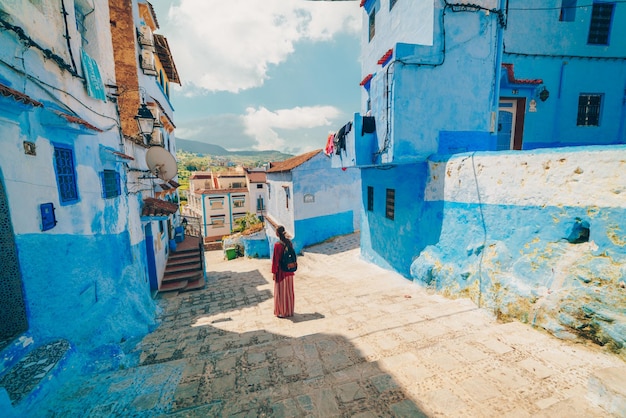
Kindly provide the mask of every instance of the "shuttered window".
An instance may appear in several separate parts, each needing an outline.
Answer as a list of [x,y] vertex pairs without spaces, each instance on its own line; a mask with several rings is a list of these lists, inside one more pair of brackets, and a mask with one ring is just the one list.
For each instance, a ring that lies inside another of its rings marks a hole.
[[394,220],[395,212],[395,189],[386,189],[386,211],[385,209],[386,218],[393,220]]

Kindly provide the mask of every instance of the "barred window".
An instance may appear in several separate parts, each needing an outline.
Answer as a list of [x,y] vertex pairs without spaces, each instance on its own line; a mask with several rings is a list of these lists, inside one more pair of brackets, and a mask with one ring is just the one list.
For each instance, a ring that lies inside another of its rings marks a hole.
[[581,94],[579,97],[577,121],[577,126],[599,126],[601,105],[602,99],[602,94]]
[[77,181],[74,163],[73,151],[71,148],[59,146],[54,146],[55,168],[60,199],[60,203],[70,203],[78,201],[77,185]]
[[386,217],[389,219],[394,220],[395,212],[395,189],[386,189]]
[[594,3],[593,5],[590,26],[588,37],[588,44],[599,45],[609,45],[609,37],[615,3]]
[[105,170],[100,173],[102,188],[102,197],[106,199],[109,198],[113,198],[121,194],[121,186],[120,177],[119,173],[114,170]]

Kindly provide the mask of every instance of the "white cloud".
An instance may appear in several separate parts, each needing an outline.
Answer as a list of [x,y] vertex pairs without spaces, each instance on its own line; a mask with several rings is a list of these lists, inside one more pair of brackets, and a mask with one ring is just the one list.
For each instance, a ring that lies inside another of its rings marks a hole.
[[[246,109],[246,115],[243,116],[244,132],[255,139],[256,144],[255,149],[262,150],[285,150],[287,141],[280,135],[278,131],[287,131],[290,138],[297,137],[299,129],[303,131],[326,126],[331,127],[334,120],[341,115],[341,111],[333,106],[314,106],[312,107],[298,107],[290,109],[282,109],[275,111],[271,111],[263,107]],[[303,144],[300,140],[295,147],[293,141],[289,141],[291,145],[288,150],[301,150],[311,148],[312,144]],[[322,147],[323,137],[320,136],[318,149]]]
[[280,64],[293,52],[297,42],[306,40],[317,41],[327,41],[340,32],[360,33],[361,10],[357,1],[334,2],[295,0],[181,0],[179,4],[171,6],[166,19],[160,18],[161,32],[168,37],[186,94],[197,94],[200,90],[237,92],[262,85],[267,78],[270,66]]

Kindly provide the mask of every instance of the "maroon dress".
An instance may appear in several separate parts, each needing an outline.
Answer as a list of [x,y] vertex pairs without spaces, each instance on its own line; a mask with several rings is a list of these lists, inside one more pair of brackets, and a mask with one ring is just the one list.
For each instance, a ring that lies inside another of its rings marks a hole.
[[281,270],[279,261],[281,258],[286,247],[280,241],[274,244],[274,248],[272,262],[272,273],[275,274],[274,297],[274,315],[281,317],[291,317],[294,313],[294,272],[285,272]]

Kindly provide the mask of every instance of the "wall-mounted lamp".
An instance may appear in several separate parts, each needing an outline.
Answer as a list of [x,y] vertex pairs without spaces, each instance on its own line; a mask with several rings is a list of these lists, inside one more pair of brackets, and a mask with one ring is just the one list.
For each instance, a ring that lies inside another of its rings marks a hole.
[[549,92],[545,86],[543,86],[543,88],[539,93],[539,99],[543,102],[544,102],[548,99],[549,95]]
[[138,124],[141,135],[145,137],[149,141],[154,128],[155,120],[154,116],[150,110],[145,103],[142,103],[138,110],[138,113],[135,118]]

